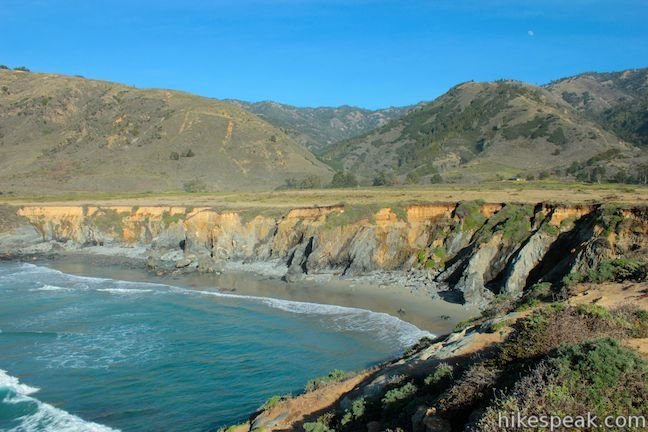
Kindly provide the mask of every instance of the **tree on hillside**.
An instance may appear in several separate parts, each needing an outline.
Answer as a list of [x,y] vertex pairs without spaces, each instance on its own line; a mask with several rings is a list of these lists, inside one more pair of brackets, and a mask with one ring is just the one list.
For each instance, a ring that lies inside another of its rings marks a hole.
[[335,188],[350,187],[355,187],[359,184],[356,177],[352,172],[338,171],[334,176],[331,182],[331,187]]
[[414,171],[412,171],[408,173],[405,181],[406,184],[417,184],[420,180],[420,175]]
[[398,179],[395,174],[391,172],[387,173],[383,171],[378,171],[375,176],[373,180],[373,186],[392,186],[398,184]]
[[430,183],[434,184],[438,184],[443,183],[443,179],[441,175],[438,173],[434,174],[430,177]]

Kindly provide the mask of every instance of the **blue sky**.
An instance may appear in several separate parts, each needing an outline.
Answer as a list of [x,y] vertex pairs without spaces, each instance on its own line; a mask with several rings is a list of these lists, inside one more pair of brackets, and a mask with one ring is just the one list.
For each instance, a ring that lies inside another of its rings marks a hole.
[[0,0],[0,63],[14,67],[24,65],[36,71],[70,74],[146,87],[172,88],[218,98],[235,98],[254,101],[269,99],[301,106],[329,106],[347,104],[373,108],[408,104],[435,98],[460,81],[510,78],[539,83],[586,71],[609,71],[648,66],[648,0],[595,1],[591,0],[408,0],[390,1],[368,0],[162,0],[132,1],[54,0]]

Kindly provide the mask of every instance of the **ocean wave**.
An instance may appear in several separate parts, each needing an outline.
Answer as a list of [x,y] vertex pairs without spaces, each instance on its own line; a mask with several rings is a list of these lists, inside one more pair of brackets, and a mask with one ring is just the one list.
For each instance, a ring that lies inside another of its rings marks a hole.
[[7,371],[0,369],[0,388],[7,388],[21,394],[25,395],[29,395],[37,392],[41,389],[29,386],[25,384],[20,383],[18,378],[12,376],[7,374]]
[[[116,294],[129,295],[156,292],[160,292],[159,287],[175,293],[206,295],[240,299],[245,301],[249,300],[259,302],[271,308],[291,313],[313,315],[331,318],[327,322],[334,330],[370,333],[376,337],[388,342],[396,339],[403,348],[413,345],[423,337],[434,337],[434,334],[420,329],[414,325],[389,314],[351,307],[270,298],[259,296],[252,296],[214,291],[197,290],[159,283],[123,281],[110,279],[71,275],[56,270],[27,263],[23,263],[21,269],[26,269],[34,273],[42,273],[60,276],[76,282],[89,282],[94,290]],[[109,283],[113,286],[104,286]],[[86,285],[84,288],[91,288]]]
[[32,289],[29,291],[70,291],[71,289],[72,288],[58,286],[54,285],[44,284],[44,285],[38,288]]
[[[0,402],[0,406],[11,407],[8,411],[16,414],[13,418],[2,417],[2,430],[9,432],[116,432],[116,430],[99,424],[86,421],[74,415],[29,396],[39,391],[39,389],[21,383],[17,378],[7,374],[5,370],[0,370],[0,390],[5,389],[1,392],[4,396]],[[5,423],[12,428],[5,429]]]
[[423,337],[433,338],[435,335],[427,331],[420,329],[414,325],[389,314],[351,307],[279,299],[257,296],[250,296],[235,294],[210,291],[201,291],[178,288],[182,291],[215,296],[258,301],[269,307],[291,313],[313,315],[334,318],[326,321],[337,331],[352,331],[371,334],[378,338],[388,341],[394,336],[404,348],[415,344]]
[[44,362],[47,368],[57,369],[61,368],[74,369],[105,369],[117,364],[126,364],[132,365],[149,363],[159,358],[165,345],[159,330],[151,326],[143,324],[137,325],[115,324],[98,329],[96,333],[70,333],[60,334],[55,341],[44,346],[35,359]]
[[135,294],[148,293],[154,291],[151,289],[147,289],[125,288],[97,288],[96,291],[112,293],[113,294],[125,294],[130,295]]

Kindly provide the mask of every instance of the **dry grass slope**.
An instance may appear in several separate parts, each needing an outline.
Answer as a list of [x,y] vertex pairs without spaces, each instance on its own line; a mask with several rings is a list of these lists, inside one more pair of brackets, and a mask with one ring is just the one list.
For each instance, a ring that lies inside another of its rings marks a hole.
[[279,129],[233,104],[174,91],[153,89],[143,90],[118,84],[57,75],[0,70],[0,191],[55,193],[76,191],[99,192],[158,192],[190,190],[267,189],[281,185],[289,177],[303,178],[309,175],[317,175],[327,182],[331,176],[330,169]]

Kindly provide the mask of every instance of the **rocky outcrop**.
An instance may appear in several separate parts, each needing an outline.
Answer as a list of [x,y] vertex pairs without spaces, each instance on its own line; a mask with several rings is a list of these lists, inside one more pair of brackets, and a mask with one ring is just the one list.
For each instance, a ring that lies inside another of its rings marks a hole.
[[137,207],[113,206],[30,206],[14,210],[26,222],[0,237],[0,248],[4,253],[39,252],[54,248],[79,249],[87,248],[139,248],[146,253],[148,267],[154,271],[220,271],[228,261],[275,263],[283,269],[284,278],[290,281],[321,274],[339,277],[391,274],[415,279],[429,291],[448,298],[485,306],[494,295],[502,293],[517,297],[533,284],[542,280],[556,281],[573,271],[583,272],[594,266],[602,259],[626,254],[647,255],[648,210],[641,208],[615,208],[596,206],[493,204],[462,202],[385,207],[337,206],[293,209],[278,217],[259,214],[251,218],[248,212],[220,211],[208,207],[194,208],[157,206]]

